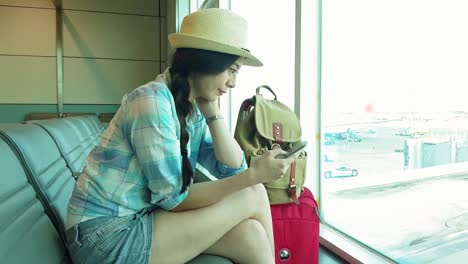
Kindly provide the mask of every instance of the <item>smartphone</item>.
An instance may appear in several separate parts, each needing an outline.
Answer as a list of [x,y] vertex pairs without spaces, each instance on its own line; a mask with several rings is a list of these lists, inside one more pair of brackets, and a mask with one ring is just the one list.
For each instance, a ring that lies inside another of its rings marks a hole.
[[293,145],[292,149],[287,152],[287,153],[282,154],[278,154],[275,158],[280,159],[284,159],[288,158],[298,152],[302,150],[307,146],[308,142],[307,141],[303,141],[294,145]]

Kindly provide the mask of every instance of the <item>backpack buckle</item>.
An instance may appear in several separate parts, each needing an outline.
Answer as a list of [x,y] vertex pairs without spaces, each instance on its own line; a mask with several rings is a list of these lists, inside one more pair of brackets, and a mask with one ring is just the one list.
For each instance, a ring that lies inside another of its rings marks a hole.
[[281,146],[277,143],[273,143],[271,146],[271,150],[278,148],[282,149],[281,148]]

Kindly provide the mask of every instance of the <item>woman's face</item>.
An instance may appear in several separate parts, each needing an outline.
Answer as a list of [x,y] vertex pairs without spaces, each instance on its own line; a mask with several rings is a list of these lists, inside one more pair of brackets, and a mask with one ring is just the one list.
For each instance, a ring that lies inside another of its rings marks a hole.
[[225,94],[229,88],[234,88],[236,85],[236,78],[239,71],[244,62],[244,58],[239,58],[223,72],[218,74],[211,74],[207,75],[203,74],[194,74],[189,78],[189,82],[191,90],[190,95],[190,101],[192,101],[199,97],[201,97],[209,101],[215,101],[221,96]]

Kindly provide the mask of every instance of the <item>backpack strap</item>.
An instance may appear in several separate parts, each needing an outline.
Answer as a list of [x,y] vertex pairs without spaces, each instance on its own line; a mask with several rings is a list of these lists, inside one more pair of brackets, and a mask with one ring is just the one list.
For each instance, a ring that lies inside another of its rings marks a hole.
[[251,98],[245,99],[241,105],[240,110],[240,112],[243,111],[245,112],[250,111],[251,107],[254,107],[255,105],[255,97]]
[[299,202],[298,198],[296,194],[295,173],[296,167],[296,162],[292,162],[290,166],[290,174],[289,191],[290,197],[294,203],[299,204]]
[[261,95],[260,93],[260,89],[263,88],[264,88],[271,92],[274,96],[274,100],[277,100],[277,97],[274,91],[267,85],[260,85],[262,86],[258,86],[256,89],[256,93],[257,95]]
[[276,143],[282,143],[283,141],[283,125],[280,123],[273,123],[272,126],[272,130],[275,144]]

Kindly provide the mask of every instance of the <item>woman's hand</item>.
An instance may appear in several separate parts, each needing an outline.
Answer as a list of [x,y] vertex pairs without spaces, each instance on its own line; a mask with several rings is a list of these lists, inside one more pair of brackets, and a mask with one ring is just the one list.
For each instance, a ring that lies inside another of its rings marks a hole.
[[252,169],[256,177],[258,183],[267,183],[275,180],[279,178],[286,173],[291,163],[295,161],[299,154],[297,154],[285,159],[275,158],[277,154],[287,153],[279,148],[277,148],[266,152],[256,160],[250,164],[250,169]]
[[218,100],[210,101],[202,97],[198,97],[196,100],[198,107],[201,112],[205,117],[206,118],[219,114],[220,112],[218,105]]

